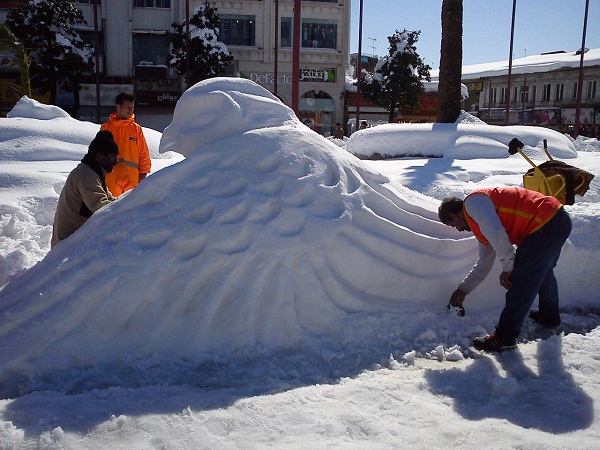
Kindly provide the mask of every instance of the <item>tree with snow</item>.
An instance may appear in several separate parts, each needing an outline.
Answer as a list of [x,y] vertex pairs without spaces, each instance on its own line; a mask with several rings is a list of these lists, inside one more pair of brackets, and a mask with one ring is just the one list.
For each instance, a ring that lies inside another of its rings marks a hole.
[[[217,9],[212,7],[208,3],[195,8],[193,16],[189,19],[190,45],[191,58],[189,62],[189,76],[190,84],[194,84],[200,81],[222,75],[225,71],[226,66],[230,64],[233,59],[224,43],[219,40],[219,32],[220,20],[217,14]],[[187,53],[186,38],[187,24],[185,20],[181,23],[173,23],[172,27],[175,31],[169,34],[172,46],[170,65],[175,68],[179,75],[185,76],[187,72]]]
[[78,91],[79,80],[82,73],[93,71],[93,48],[83,42],[75,27],[87,24],[81,12],[68,0],[31,0],[28,4],[10,11],[7,16],[6,24],[13,32],[31,58],[30,72],[32,84],[50,91],[54,97],[57,85],[67,90]]
[[439,105],[436,122],[441,123],[454,123],[459,117],[461,109],[462,43],[463,0],[443,0],[441,17],[442,29],[441,51],[438,93]]
[[389,121],[394,122],[396,108],[405,108],[410,113],[419,105],[419,96],[424,90],[422,80],[430,81],[430,66],[424,63],[416,51],[416,43],[421,31],[410,31],[404,30],[400,33],[397,29],[394,35],[388,37],[389,45],[388,55],[381,58],[378,62],[372,74],[363,69],[362,75],[359,79],[361,94],[368,100],[381,107],[389,109]]

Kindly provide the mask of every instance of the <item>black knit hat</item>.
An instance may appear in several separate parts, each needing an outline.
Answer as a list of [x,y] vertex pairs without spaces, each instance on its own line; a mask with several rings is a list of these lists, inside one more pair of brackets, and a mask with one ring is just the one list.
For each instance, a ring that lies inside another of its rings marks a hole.
[[89,146],[88,152],[89,154],[104,153],[111,153],[118,154],[119,151],[118,146],[113,137],[113,135],[110,131],[106,130],[100,130],[92,141]]

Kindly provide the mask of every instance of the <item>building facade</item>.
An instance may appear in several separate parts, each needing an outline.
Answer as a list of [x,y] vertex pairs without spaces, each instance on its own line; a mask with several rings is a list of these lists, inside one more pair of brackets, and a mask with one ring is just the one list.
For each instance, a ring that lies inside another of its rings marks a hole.
[[[101,83],[101,120],[105,120],[114,109],[113,98],[121,90],[133,91],[136,96],[136,113],[140,123],[161,130],[170,122],[174,105],[186,87],[184,77],[180,77],[169,66],[169,43],[167,37],[173,22],[184,22],[188,5],[190,17],[204,1],[184,0],[97,0],[96,12],[100,39],[99,44]],[[300,93],[298,116],[307,124],[322,134],[332,133],[335,123],[344,121],[345,71],[349,56],[350,20],[351,0],[303,0],[301,14]],[[287,106],[292,104],[292,70],[293,0],[240,0],[236,1],[210,1],[210,5],[216,8],[221,21],[220,36],[234,58],[227,75],[247,78],[275,93]],[[88,83],[83,83],[77,99],[67,93],[57,93],[59,106],[77,106],[77,117],[87,120],[95,120],[96,108],[96,86],[91,76]],[[88,25],[78,30],[85,41],[95,46],[94,17],[94,0],[75,0],[75,4],[83,13]],[[7,9],[15,7],[16,2],[5,2],[4,15],[0,12],[0,20],[5,18]],[[275,54],[276,40],[278,49]]]
[[[509,99],[509,124],[537,125],[551,128],[563,132],[571,132],[575,122],[581,52],[560,52],[529,56],[513,60],[510,91],[508,87],[508,75],[507,62],[501,62],[463,67],[463,83],[468,85],[471,96],[471,111],[488,123],[504,125],[506,121],[506,104]],[[582,88],[578,134],[597,137],[599,131],[600,121],[600,49],[589,49],[583,55]]]

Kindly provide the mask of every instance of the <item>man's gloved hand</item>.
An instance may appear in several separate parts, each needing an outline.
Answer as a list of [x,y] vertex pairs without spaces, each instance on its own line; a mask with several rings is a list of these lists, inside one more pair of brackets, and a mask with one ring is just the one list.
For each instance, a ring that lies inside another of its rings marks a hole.
[[458,309],[458,316],[465,316],[465,310],[462,305],[464,301],[467,294],[460,289],[456,289],[452,294],[449,302],[447,306],[448,311],[454,307]]

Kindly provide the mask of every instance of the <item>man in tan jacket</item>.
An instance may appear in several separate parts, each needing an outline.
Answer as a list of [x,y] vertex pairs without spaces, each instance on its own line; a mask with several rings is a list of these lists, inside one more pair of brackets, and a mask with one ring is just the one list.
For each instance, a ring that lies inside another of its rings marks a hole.
[[117,163],[118,147],[110,131],[103,130],[98,132],[96,136],[89,145],[88,152],[77,167],[70,173],[64,185],[59,198],[53,226],[53,232],[51,244],[52,249],[60,241],[67,238],[83,225],[93,213],[105,205],[116,199],[107,188],[105,182],[105,175],[110,172]]

